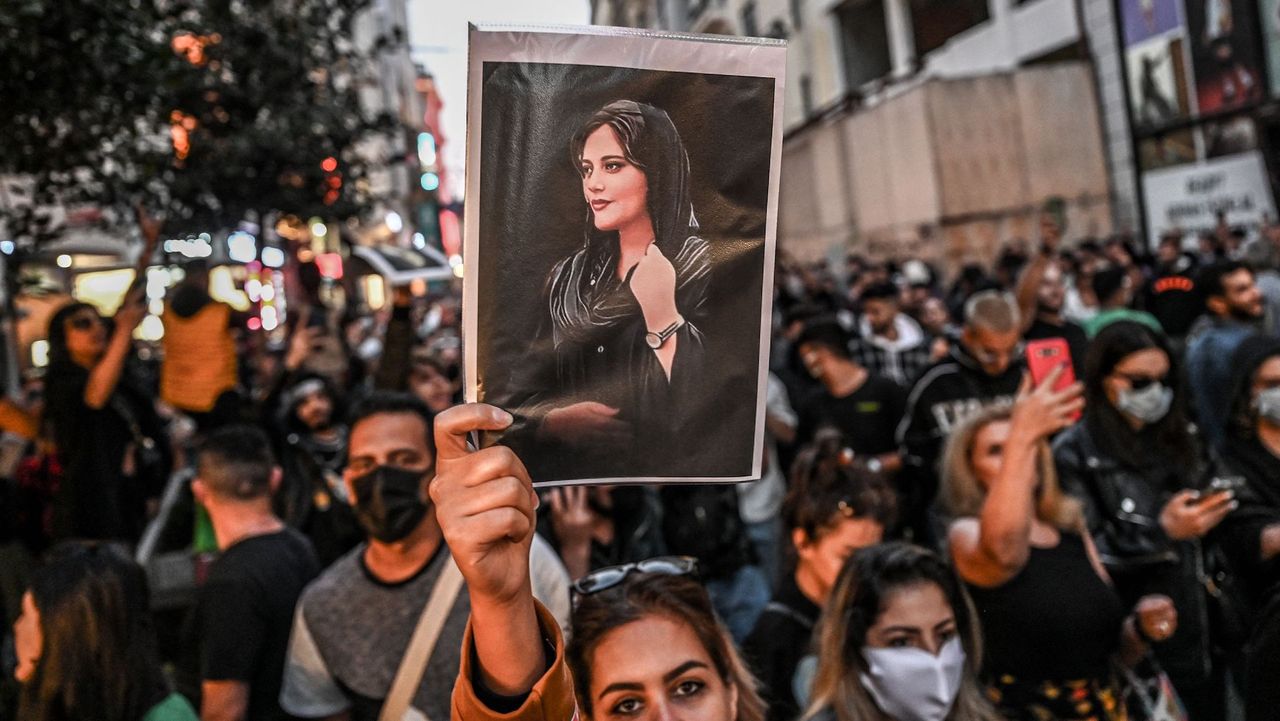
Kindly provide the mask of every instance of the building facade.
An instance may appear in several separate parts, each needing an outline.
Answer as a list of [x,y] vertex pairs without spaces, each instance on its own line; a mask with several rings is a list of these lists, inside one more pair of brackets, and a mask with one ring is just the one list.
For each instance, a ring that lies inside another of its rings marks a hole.
[[966,260],[990,260],[1009,242],[1036,239],[1038,208],[1052,196],[1067,200],[1071,236],[1102,235],[1124,226],[1136,191],[1119,182],[1109,164],[1099,96],[1081,14],[1072,0],[596,0],[593,18],[598,23],[786,38],[789,42],[779,239],[784,251],[808,261],[860,251],[884,257],[919,255],[953,269]]

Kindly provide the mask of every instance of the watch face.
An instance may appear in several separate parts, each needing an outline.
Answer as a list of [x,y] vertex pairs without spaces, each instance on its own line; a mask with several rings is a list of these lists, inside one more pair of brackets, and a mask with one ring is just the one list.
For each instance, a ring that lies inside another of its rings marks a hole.
[[646,344],[652,349],[656,350],[660,348],[662,344],[662,340],[658,334],[652,333],[650,332],[645,335]]

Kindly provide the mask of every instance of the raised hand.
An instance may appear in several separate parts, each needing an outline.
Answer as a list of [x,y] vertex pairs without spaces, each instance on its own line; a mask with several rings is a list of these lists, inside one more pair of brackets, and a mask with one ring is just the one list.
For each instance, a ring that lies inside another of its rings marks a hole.
[[1163,595],[1148,595],[1140,598],[1134,609],[1135,620],[1141,630],[1143,636],[1153,641],[1160,642],[1168,639],[1175,633],[1177,626],[1177,612],[1171,599]]
[[148,310],[145,301],[145,287],[139,284],[129,290],[114,316],[116,333],[130,336],[146,315]]
[[1012,411],[1011,430],[1035,439],[1045,438],[1071,425],[1084,404],[1082,383],[1077,382],[1061,390],[1054,390],[1054,386],[1064,371],[1062,366],[1055,368],[1034,390],[1029,376],[1024,376]]
[[1215,527],[1233,510],[1239,506],[1230,490],[1204,496],[1193,490],[1184,490],[1174,495],[1162,509],[1159,520],[1167,535],[1174,540],[1184,540],[1202,537]]

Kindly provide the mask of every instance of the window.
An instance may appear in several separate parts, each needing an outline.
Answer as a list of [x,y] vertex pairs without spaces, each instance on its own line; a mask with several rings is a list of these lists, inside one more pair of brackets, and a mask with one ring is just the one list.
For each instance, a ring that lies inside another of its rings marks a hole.
[[843,58],[847,83],[850,90],[866,83],[886,76],[892,69],[884,6],[884,0],[852,0],[841,5],[835,10],[841,30],[841,39]]
[[909,0],[911,17],[917,57],[923,58],[924,55],[942,46],[951,38],[989,19],[989,10],[987,0]]

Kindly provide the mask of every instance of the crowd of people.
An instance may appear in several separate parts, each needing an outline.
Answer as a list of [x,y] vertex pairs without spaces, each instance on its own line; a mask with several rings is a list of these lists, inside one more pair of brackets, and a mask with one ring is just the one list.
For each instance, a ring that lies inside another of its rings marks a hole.
[[[689,721],[1280,720],[1280,224],[1245,231],[1222,224],[1193,250],[1171,235],[1150,254],[1125,237],[1066,241],[1061,205],[1044,207],[1037,242],[1009,245],[991,265],[965,264],[950,283],[922,259],[876,260],[851,255],[840,268],[778,259],[761,480],[736,485],[588,486],[535,490],[518,452],[498,444],[477,451],[468,439],[512,425],[506,410],[462,402],[457,296],[398,291],[381,313],[329,310],[308,271],[279,348],[209,295],[207,273],[193,265],[166,301],[162,347],[140,350],[132,336],[146,309],[139,289],[107,320],[90,304],[69,303],[49,323],[49,365],[22,397],[0,401],[0,428],[29,440],[27,453],[3,486],[2,598],[13,630],[0,716],[29,720],[182,721],[193,719],[681,719]],[[176,574],[190,581],[190,603],[159,603]],[[1065,352],[1047,367],[1031,356],[1056,338]]]

